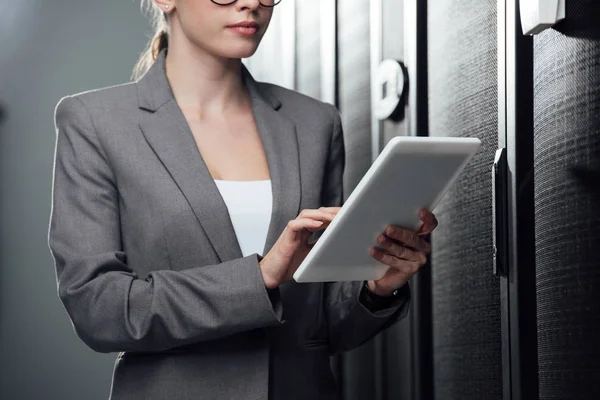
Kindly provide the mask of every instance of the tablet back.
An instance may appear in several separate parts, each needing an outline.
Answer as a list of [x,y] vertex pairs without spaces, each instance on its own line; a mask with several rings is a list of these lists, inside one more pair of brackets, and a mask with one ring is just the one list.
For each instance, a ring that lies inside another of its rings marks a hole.
[[369,251],[371,247],[378,246],[376,238],[390,224],[417,230],[421,223],[417,213],[422,207],[433,211],[437,204],[481,145],[481,141],[477,138],[435,137],[396,137],[391,139],[350,195],[335,218],[323,233],[293,276],[297,282],[317,282],[380,279],[389,267],[373,258]]

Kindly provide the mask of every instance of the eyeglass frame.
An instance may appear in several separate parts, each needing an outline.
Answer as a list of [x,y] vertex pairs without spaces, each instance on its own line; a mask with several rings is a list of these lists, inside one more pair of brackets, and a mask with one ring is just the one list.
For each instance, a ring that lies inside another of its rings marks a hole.
[[[266,5],[262,3],[263,2],[259,0],[260,5],[264,7],[272,8],[279,4],[283,0],[274,0],[274,4],[272,5]],[[226,4],[223,4],[219,3],[215,0],[210,0],[215,4],[221,6],[227,6],[235,3],[238,0],[233,0]]]

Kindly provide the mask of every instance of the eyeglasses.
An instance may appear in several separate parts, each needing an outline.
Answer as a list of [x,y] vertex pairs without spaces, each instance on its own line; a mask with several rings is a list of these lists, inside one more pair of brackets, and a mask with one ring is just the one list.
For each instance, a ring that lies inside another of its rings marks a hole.
[[[282,1],[280,0],[259,0],[260,4],[265,7],[273,7],[280,3]],[[225,5],[230,5],[236,2],[238,0],[210,0],[214,3],[218,5],[227,6]]]

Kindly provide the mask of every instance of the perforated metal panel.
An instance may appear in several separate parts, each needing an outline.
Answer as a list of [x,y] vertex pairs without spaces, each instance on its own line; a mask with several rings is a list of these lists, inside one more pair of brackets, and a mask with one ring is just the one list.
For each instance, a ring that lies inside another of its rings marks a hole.
[[538,350],[540,399],[600,399],[600,176],[598,172],[600,155],[600,3],[589,0],[574,0],[567,3],[567,19],[553,30],[546,31],[534,39],[535,72],[534,77],[535,106],[534,111],[536,265],[538,326]]
[[297,1],[296,16],[296,44],[297,48],[296,59],[296,78],[297,90],[305,94],[318,99],[321,95],[321,88],[320,84],[321,74],[320,43],[320,25],[319,14],[320,0],[301,0]]
[[430,0],[428,4],[429,68],[429,127],[431,136],[444,136],[479,137],[483,143],[482,147],[436,209],[440,225],[432,235],[432,268],[435,398],[441,400],[502,399],[501,320],[499,280],[492,273],[491,167],[498,141],[497,118],[497,71],[496,0]]

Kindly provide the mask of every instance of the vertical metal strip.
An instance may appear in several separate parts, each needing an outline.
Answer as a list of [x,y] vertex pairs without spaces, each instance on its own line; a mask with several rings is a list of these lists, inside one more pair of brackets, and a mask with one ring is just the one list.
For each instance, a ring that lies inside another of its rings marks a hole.
[[[418,35],[417,30],[418,26],[417,21],[417,0],[404,0],[404,61],[408,76],[408,89],[407,110],[405,122],[405,134],[408,136],[417,136],[417,111],[419,106],[415,84],[419,74],[417,67],[417,47]],[[420,276],[428,267],[429,275],[428,279],[431,284],[431,271],[429,263],[419,273],[410,280],[412,287],[413,298],[410,316],[410,339],[411,343],[410,366],[411,371],[410,396],[410,400],[421,400],[418,388],[420,385],[420,375],[417,365],[419,362],[419,350],[415,346],[419,336],[415,334],[415,330],[418,329],[417,322],[418,318],[416,306],[418,294],[416,288]],[[425,45],[426,49],[428,45],[425,41]],[[431,285],[429,289],[431,294]]]
[[538,399],[537,368],[537,331],[536,312],[534,202],[533,167],[533,38],[522,34],[520,23],[518,0],[505,0],[506,6],[506,71],[506,125],[504,146],[507,150],[507,164],[510,175],[507,185],[508,189],[508,242],[509,258],[508,279],[502,278],[508,292],[510,356],[510,400]]
[[[370,0],[370,50],[371,82],[371,104],[372,110],[377,101],[377,80],[375,75],[382,60],[383,46],[382,5],[382,0]],[[371,112],[372,158],[373,162],[382,150],[383,143],[382,126],[382,122],[375,117],[373,112]]]
[[321,79],[321,100],[332,104],[337,105],[337,38],[336,0],[321,0],[319,13],[320,23]]
[[408,73],[409,90],[408,97],[408,117],[405,123],[407,136],[417,136],[418,128],[418,120],[417,116],[418,102],[418,94],[415,85],[419,72],[417,64],[417,6],[418,0],[405,0],[404,5],[404,12],[405,48],[404,53],[405,63]]
[[[427,1],[413,0],[404,0],[404,59],[408,74],[408,107],[407,118],[405,122],[407,136],[429,136],[428,63],[428,22]],[[410,316],[411,326],[410,330],[412,347],[411,362],[412,377],[411,382],[411,400],[428,400],[434,398],[433,363],[432,279],[431,265],[429,261],[411,280],[413,299]]]
[[[533,182],[529,179],[533,166],[533,50],[532,39],[521,34],[518,0],[500,0],[498,6],[498,147],[507,149],[507,164],[510,175],[507,185],[509,240],[508,277],[500,277],[501,291],[502,327],[503,399],[508,400],[520,400],[538,397],[535,286],[535,271],[533,203]],[[517,220],[520,224],[517,231]]]
[[[497,4],[497,58],[498,100],[498,149],[506,148],[507,122],[507,89],[506,82],[507,60],[507,32],[509,28],[506,18],[506,14],[509,0],[499,0]],[[511,377],[510,373],[511,369],[510,348],[510,315],[508,285],[508,276],[499,276],[501,304],[501,343],[502,365],[502,380],[503,400],[509,400],[512,398],[511,389]],[[502,197],[505,193],[498,193]],[[494,206],[490,203],[490,207]],[[494,273],[490,270],[490,274]]]
[[497,44],[498,90],[498,148],[504,148],[506,144],[506,60],[506,32],[507,28],[506,15],[507,0],[498,0],[497,19]]
[[296,0],[288,0],[279,5],[280,7],[282,28],[281,33],[281,52],[283,71],[283,78],[286,87],[293,89],[297,89],[296,78]]
[[[371,153],[372,163],[377,158],[381,151],[383,146],[383,123],[374,116],[373,108],[378,100],[377,95],[378,91],[376,74],[379,66],[382,60],[383,48],[383,35],[382,0],[371,0],[369,4],[370,52],[370,74],[371,96]],[[375,383],[375,393],[374,400],[384,400],[386,397],[386,376],[384,368],[385,338],[385,332],[374,337]]]
[[427,2],[418,0],[405,0],[404,5],[404,15],[405,45],[404,47],[405,63],[408,73],[408,111],[406,123],[406,131],[408,136],[428,136],[428,83],[427,60]]

